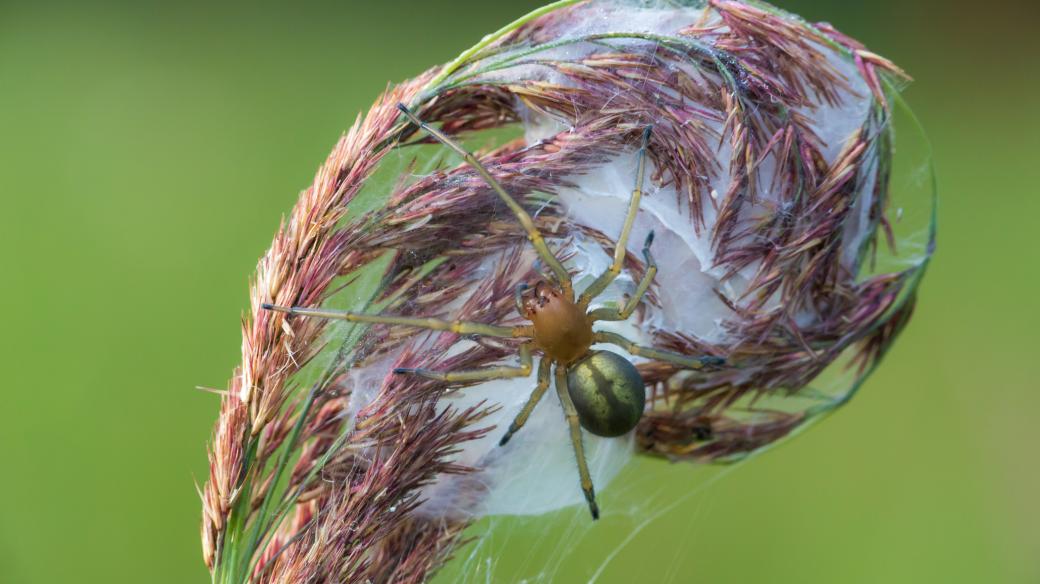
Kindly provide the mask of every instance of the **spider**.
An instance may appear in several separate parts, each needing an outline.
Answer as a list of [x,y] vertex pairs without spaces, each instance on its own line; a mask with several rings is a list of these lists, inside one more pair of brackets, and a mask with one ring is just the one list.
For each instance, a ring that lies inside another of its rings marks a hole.
[[536,350],[542,354],[537,370],[537,385],[499,443],[504,446],[525,423],[550,386],[550,378],[554,372],[555,388],[568,424],[581,486],[593,519],[599,518],[594,489],[585,457],[581,429],[603,437],[618,437],[631,431],[642,417],[645,405],[645,384],[633,363],[616,353],[591,348],[598,343],[612,344],[633,355],[696,369],[725,362],[721,358],[709,356],[692,357],[639,345],[616,333],[593,330],[597,321],[622,321],[629,318],[641,302],[658,270],[650,250],[654,232],[647,237],[642,251],[647,268],[634,293],[621,308],[607,307],[589,310],[590,303],[620,274],[630,233],[641,202],[646,153],[652,127],[645,128],[639,153],[636,182],[610,267],[576,298],[568,271],[550,249],[525,209],[495,180],[477,158],[448,136],[423,122],[402,103],[396,107],[417,127],[464,158],[493,190],[519,221],[538,256],[555,276],[555,282],[540,281],[532,287],[521,283],[514,291],[516,309],[531,325],[499,326],[467,321],[409,317],[262,304],[262,308],[290,314],[362,323],[395,325],[467,335],[524,339],[519,348],[520,366],[500,366],[458,371],[436,371],[418,368],[395,368],[394,374],[410,374],[450,383],[482,381],[529,376],[532,370],[532,355]]

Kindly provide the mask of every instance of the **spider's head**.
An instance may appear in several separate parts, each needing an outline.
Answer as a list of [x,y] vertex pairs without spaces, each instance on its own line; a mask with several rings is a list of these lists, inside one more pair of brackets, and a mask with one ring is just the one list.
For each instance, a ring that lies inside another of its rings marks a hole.
[[568,363],[585,354],[592,341],[592,328],[584,310],[558,288],[545,282],[540,282],[532,288],[523,289],[518,297],[518,307],[523,317],[531,321],[535,330],[533,337],[537,345],[551,358],[559,362]]

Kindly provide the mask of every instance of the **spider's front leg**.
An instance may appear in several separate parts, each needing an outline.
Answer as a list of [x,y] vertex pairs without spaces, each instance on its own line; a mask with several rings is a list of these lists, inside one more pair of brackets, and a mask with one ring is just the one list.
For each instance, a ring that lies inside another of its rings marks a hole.
[[631,197],[623,226],[615,246],[613,261],[609,268],[594,281],[579,297],[578,303],[582,308],[587,307],[592,300],[606,289],[613,280],[620,274],[626,253],[627,242],[639,209],[643,190],[646,154],[652,129],[652,126],[646,126],[642,138],[642,143],[638,156],[638,164],[636,182]]
[[514,199],[477,158],[460,144],[439,130],[427,124],[416,116],[410,109],[400,102],[396,107],[413,124],[461,156],[480,176],[491,189],[498,195],[500,199],[512,212],[525,231],[528,239],[541,259],[547,264],[554,274],[562,290],[568,298],[573,299],[572,281],[566,269],[549,248],[527,211]]
[[383,324],[405,326],[428,330],[451,332],[462,335],[476,335],[503,338],[519,338],[530,337],[532,331],[529,326],[514,326],[510,327],[485,324],[471,321],[457,320],[450,321],[430,318],[400,316],[380,314],[367,314],[350,311],[299,307],[286,307],[263,303],[261,309],[285,314],[369,324]]
[[632,355],[675,364],[692,369],[700,369],[706,366],[716,366],[725,364],[726,360],[720,357],[708,356],[692,357],[676,353],[639,345],[616,333],[599,331],[594,333],[594,343],[608,343],[620,347]]
[[437,371],[420,368],[394,368],[394,374],[412,374],[427,378],[451,383],[494,380],[529,376],[532,370],[532,356],[530,343],[525,343],[520,346],[519,352],[521,363],[519,367],[501,366],[455,371]]
[[[507,327],[460,320],[451,321],[429,318],[400,316],[377,314],[363,314],[349,311],[277,306],[264,303],[262,309],[294,315],[339,320],[368,324],[383,324],[405,326],[428,330],[450,332],[462,335],[474,335],[504,338],[530,338],[533,332],[530,326],[517,326]],[[528,376],[532,370],[531,343],[526,341],[519,349],[521,363],[519,367],[503,366],[453,372],[438,372],[425,369],[415,369],[403,368],[395,369],[395,373],[411,373],[434,379],[451,382],[475,381]]]

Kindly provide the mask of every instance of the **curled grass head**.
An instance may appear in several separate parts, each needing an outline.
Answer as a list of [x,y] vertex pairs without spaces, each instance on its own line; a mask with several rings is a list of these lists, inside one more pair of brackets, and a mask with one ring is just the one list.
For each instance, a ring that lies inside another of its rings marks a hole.
[[[911,315],[915,289],[931,251],[906,258],[903,269],[873,270],[878,255],[899,255],[889,202],[894,91],[906,76],[891,63],[827,25],[811,26],[758,2],[710,1],[704,8],[648,7],[644,3],[561,1],[518,20],[464,53],[458,60],[389,89],[342,137],[273,239],[251,282],[251,311],[243,321],[242,359],[225,393],[210,449],[210,476],[203,490],[203,556],[216,581],[423,581],[446,559],[494,486],[478,448],[501,404],[446,401],[444,384],[389,374],[393,368],[461,369],[493,363],[516,351],[511,341],[474,343],[460,352],[456,334],[423,336],[395,327],[334,327],[319,319],[287,319],[260,306],[335,306],[413,316],[450,315],[480,322],[510,324],[516,320],[512,291],[518,282],[537,280],[541,268],[524,250],[526,235],[471,166],[446,162],[395,108],[400,101],[444,132],[472,140],[490,173],[530,211],[538,228],[574,271],[597,253],[612,252],[614,228],[596,220],[574,195],[633,150],[647,126],[653,126],[650,203],[674,211],[653,219],[666,223],[676,266],[665,265],[639,316],[647,344],[684,354],[724,356],[732,366],[696,372],[651,361],[638,366],[651,391],[645,415],[634,432],[635,452],[703,463],[737,459],[766,447],[846,401],[882,356]],[[848,376],[829,393],[809,389],[836,369]],[[645,267],[637,250],[628,250],[623,268],[637,279]],[[843,134],[822,117],[850,114],[853,122]],[[704,329],[689,315],[714,310]]]

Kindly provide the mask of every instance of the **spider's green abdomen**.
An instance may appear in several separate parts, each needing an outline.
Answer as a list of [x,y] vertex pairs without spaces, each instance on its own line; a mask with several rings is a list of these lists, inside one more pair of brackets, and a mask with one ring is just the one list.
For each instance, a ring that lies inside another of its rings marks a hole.
[[581,426],[588,431],[599,436],[612,437],[623,435],[634,428],[642,416],[645,403],[645,384],[635,367],[625,357],[606,351],[592,351],[585,357],[569,367],[567,377],[569,394],[577,411]]

